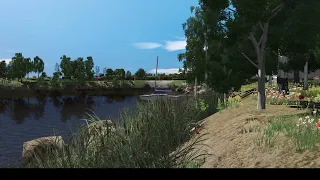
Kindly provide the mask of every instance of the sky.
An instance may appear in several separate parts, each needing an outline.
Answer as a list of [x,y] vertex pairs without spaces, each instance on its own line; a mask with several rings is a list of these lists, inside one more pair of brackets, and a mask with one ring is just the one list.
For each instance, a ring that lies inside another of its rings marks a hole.
[[184,52],[186,43],[182,25],[190,15],[190,6],[198,4],[197,0],[78,0],[0,0],[0,60],[10,60],[16,52],[21,52],[23,56],[33,58],[37,55],[44,60],[45,66],[45,71],[50,77],[55,70],[55,64],[60,62],[60,57],[65,54],[73,59],[80,57],[93,56],[95,66],[100,66],[100,73],[104,67],[115,69],[120,68],[134,72],[140,68],[144,68],[147,71],[153,73],[156,66],[156,57],[159,56],[159,60],[158,73],[172,73],[176,72],[182,67],[182,63],[177,61],[177,54]]

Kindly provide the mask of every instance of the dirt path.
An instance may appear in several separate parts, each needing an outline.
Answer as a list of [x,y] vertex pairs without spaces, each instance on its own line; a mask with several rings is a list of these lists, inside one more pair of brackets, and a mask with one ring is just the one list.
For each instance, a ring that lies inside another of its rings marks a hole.
[[251,129],[256,125],[262,125],[266,123],[268,117],[276,115],[304,113],[305,111],[278,105],[279,106],[268,105],[266,112],[258,112],[256,109],[256,102],[249,97],[243,101],[243,105],[238,108],[227,109],[219,113],[219,112],[207,118],[203,123],[201,133],[207,133],[209,134],[203,137],[208,139],[204,141],[205,146],[201,147],[201,152],[206,152],[210,154],[204,161],[201,167],[204,168],[212,168],[216,167],[220,168],[233,167],[310,167],[320,167],[320,158],[315,157],[314,153],[308,151],[301,153],[297,153],[288,141],[289,137],[279,137],[276,142],[274,148],[262,148],[256,144],[259,131],[258,132]]

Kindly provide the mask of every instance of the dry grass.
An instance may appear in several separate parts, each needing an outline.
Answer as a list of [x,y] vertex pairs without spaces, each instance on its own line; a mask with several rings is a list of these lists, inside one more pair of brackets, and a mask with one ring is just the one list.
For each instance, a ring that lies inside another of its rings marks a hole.
[[[289,115],[295,117],[299,114],[303,114],[307,112],[306,110],[299,110],[281,105],[268,105],[266,110],[260,111],[256,111],[256,102],[251,98],[247,98],[243,101],[243,105],[238,108],[226,109],[207,118],[203,123],[201,133],[208,134],[203,137],[208,139],[204,142],[205,146],[202,147],[201,153],[213,154],[206,158],[201,167],[205,168],[246,167],[305,167],[320,167],[320,158],[315,156],[314,148],[306,148],[302,151],[298,151],[296,144],[296,138],[285,133],[277,132],[276,129],[281,130],[280,126],[271,125],[273,119]],[[319,146],[315,144],[316,150]]]

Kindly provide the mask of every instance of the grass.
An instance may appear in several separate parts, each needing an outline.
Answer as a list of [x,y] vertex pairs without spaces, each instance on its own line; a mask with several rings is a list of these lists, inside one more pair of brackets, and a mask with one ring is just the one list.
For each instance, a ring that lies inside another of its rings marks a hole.
[[263,145],[269,147],[273,147],[276,141],[280,134],[284,135],[289,138],[293,140],[294,148],[295,146],[296,151],[300,152],[302,151],[315,149],[316,145],[320,143],[320,130],[316,127],[316,123],[320,117],[314,116],[308,116],[308,114],[299,114],[297,115],[285,115],[273,117],[270,118],[269,121],[259,136],[258,140],[259,146]]
[[[196,155],[195,148],[206,139],[200,138],[206,134],[197,135],[194,141],[189,141],[191,137],[196,134],[190,130],[196,127],[199,121],[216,111],[217,94],[212,94],[201,98],[206,104],[205,108],[196,103],[195,99],[189,99],[184,102],[165,100],[151,102],[147,103],[143,102],[138,102],[135,113],[128,109],[121,112],[121,122],[115,126],[115,130],[111,131],[109,127],[105,128],[90,129],[90,125],[85,125],[78,130],[65,148],[53,150],[44,155],[36,154],[36,159],[25,167],[48,168],[182,168],[187,167],[192,168],[199,167],[195,160],[207,154]],[[99,118],[94,115],[90,115],[86,122],[92,122],[99,121]]]

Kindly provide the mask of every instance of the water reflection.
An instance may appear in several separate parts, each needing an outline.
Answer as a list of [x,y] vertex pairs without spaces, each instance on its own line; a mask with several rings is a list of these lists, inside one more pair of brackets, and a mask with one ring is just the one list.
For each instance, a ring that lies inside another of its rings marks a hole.
[[24,142],[41,137],[52,136],[56,132],[63,137],[66,142],[69,140],[71,131],[75,132],[77,128],[86,122],[78,120],[81,119],[86,118],[86,113],[90,113],[90,109],[101,119],[106,119],[110,117],[114,120],[116,120],[121,110],[128,105],[133,106],[132,111],[136,103],[136,97],[132,96],[125,97],[121,96],[90,96],[82,95],[80,96],[39,96],[31,98],[26,98],[22,97],[18,98],[12,98],[0,99],[0,137],[1,141],[0,146],[0,167],[6,167],[6,164],[16,164],[20,162]]
[[[91,96],[79,95],[81,96],[52,96],[48,97],[44,96],[39,96],[32,98],[26,98],[22,97],[16,98],[4,98],[0,99],[0,114],[4,114],[7,112],[11,119],[18,124],[23,124],[26,119],[30,119],[40,120],[44,115],[45,111],[45,107],[50,105],[54,107],[56,111],[60,112],[60,121],[64,122],[68,121],[73,116],[79,119],[84,118],[86,114],[86,112],[90,112],[94,111],[94,107],[99,107],[105,104],[122,103],[126,100],[126,96],[103,96],[98,98]],[[100,102],[95,102],[98,100]]]

